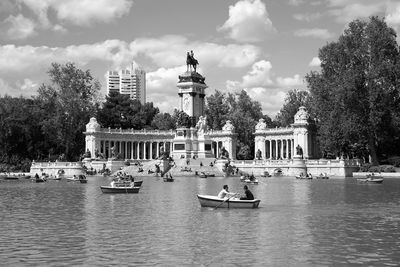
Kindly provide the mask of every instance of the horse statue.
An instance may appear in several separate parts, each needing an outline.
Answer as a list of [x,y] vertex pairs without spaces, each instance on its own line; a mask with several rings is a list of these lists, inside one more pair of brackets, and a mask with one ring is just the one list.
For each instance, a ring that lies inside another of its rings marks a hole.
[[187,66],[187,72],[189,72],[189,68],[193,67],[195,73],[196,71],[198,63],[199,65],[198,61],[194,58],[194,54],[192,49],[191,52],[187,52],[187,58],[186,62]]

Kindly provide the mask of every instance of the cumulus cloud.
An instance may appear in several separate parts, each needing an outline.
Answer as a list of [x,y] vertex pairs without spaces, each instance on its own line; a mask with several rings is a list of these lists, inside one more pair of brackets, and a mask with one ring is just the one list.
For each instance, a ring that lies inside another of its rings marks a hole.
[[246,88],[258,86],[267,86],[272,84],[273,83],[271,79],[271,72],[272,66],[270,62],[268,61],[262,60],[253,64],[252,68],[244,77],[243,75],[243,80],[241,84],[240,83],[241,86]]
[[328,39],[333,37],[334,35],[331,33],[326,29],[317,28],[313,28],[311,29],[300,29],[294,32],[294,35],[300,37],[311,37],[323,39]]
[[174,109],[178,107],[178,102],[176,85],[178,81],[177,79],[180,74],[186,71],[186,66],[181,66],[170,68],[160,68],[152,72],[148,72],[146,75],[146,81],[147,99],[152,102],[153,102],[155,106],[159,107],[162,112],[167,112],[172,113]]
[[241,81],[236,81],[228,80],[226,83],[227,90],[232,91],[239,91],[243,89],[247,91],[250,96],[260,102],[263,109],[263,113],[271,116],[277,113],[282,106],[287,92],[295,87],[304,87],[304,82],[300,75],[296,74],[292,77],[277,77],[272,71],[272,64],[268,61],[262,60],[254,63],[249,71],[243,76]]
[[309,22],[314,21],[322,17],[322,14],[318,12],[317,13],[307,14],[300,14],[302,13],[294,14],[293,17],[295,19],[301,21]]
[[[186,52],[192,50],[195,52],[195,56],[199,61],[200,66],[209,65],[216,65],[219,67],[231,67],[236,68],[248,66],[253,63],[260,53],[260,48],[252,45],[243,45],[231,44],[223,45],[214,43],[206,42],[191,41],[184,37],[175,35],[169,35],[158,38],[138,38],[130,44],[130,49],[135,57],[142,55],[151,59],[154,64],[158,66],[169,67],[176,66],[185,63],[186,56]],[[173,42],[174,46],[170,46]]]
[[328,3],[330,10],[327,12],[335,17],[336,22],[341,23],[347,23],[355,19],[360,18],[366,18],[373,15],[380,13],[384,13],[387,4],[385,1],[365,0],[329,0]]
[[16,90],[6,81],[1,78],[0,79],[0,96],[8,95],[15,96],[15,94],[14,94]]
[[310,61],[309,66],[312,67],[319,67],[321,63],[321,60],[317,57],[312,57],[314,58]]
[[[107,23],[125,15],[129,12],[133,2],[129,0],[97,0],[94,2],[91,0],[71,0],[67,1],[53,0],[40,1],[34,0],[19,0],[19,3],[22,4],[33,12],[36,16],[41,27],[47,29],[52,27],[51,25],[56,23],[50,21],[49,14],[54,13],[57,20],[58,18],[58,24],[62,24],[67,23],[80,26],[90,26],[96,23]],[[56,26],[55,30],[59,30],[61,28]],[[22,5],[17,5],[21,9]]]
[[6,32],[8,38],[14,40],[20,39],[24,39],[33,35],[36,34],[35,29],[35,23],[31,20],[27,18],[20,14],[16,16],[11,15],[3,21],[3,27],[4,27],[8,28]]
[[54,1],[52,7],[56,12],[59,19],[68,21],[73,24],[80,25],[90,25],[96,22],[109,22],[117,18],[119,18],[128,13],[132,5],[132,1],[126,0],[96,0],[95,3],[91,0],[71,0],[67,1]]
[[217,28],[218,31],[227,31],[229,37],[239,42],[257,42],[265,39],[267,36],[276,31],[269,17],[265,4],[258,0],[241,0],[234,5],[229,7],[229,18],[222,26]]
[[386,22],[390,25],[394,27],[398,27],[400,24],[400,3],[391,3],[388,7],[387,9]]
[[303,80],[301,76],[298,74],[296,74],[292,77],[277,77],[277,85],[280,87],[293,87],[300,86],[303,84]]

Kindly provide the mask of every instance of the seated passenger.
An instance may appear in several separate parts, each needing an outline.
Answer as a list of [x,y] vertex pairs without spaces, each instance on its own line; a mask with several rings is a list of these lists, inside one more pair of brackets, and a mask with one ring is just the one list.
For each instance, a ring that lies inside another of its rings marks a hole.
[[246,196],[240,198],[240,200],[254,200],[254,197],[251,191],[249,190],[247,185],[245,185],[244,188],[244,192]]

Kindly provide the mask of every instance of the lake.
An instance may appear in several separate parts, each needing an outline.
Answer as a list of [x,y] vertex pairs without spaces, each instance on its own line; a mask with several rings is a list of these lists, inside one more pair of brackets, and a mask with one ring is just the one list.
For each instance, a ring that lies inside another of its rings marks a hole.
[[383,184],[360,184],[354,178],[321,180],[297,180],[291,177],[260,178],[260,185],[248,185],[255,197],[261,199],[260,207],[256,209],[221,209],[201,208],[195,194],[218,194],[223,184],[228,184],[231,192],[244,192],[238,177],[224,178],[202,178],[177,177],[174,183],[165,183],[159,178],[146,176],[139,194],[103,194],[98,186],[109,184],[110,178],[89,175],[87,184],[63,181],[49,181],[45,183],[33,183],[28,180],[0,181],[0,211],[1,217],[0,240],[0,253],[1,265],[11,266],[155,266],[300,266],[365,265],[396,266],[400,261],[400,179],[385,179]]

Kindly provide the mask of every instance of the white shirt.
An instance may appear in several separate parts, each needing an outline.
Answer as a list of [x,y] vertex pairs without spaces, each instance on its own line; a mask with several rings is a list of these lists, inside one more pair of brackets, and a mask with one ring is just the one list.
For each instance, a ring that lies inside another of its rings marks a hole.
[[224,198],[229,196],[229,192],[224,189],[223,189],[219,192],[218,197],[219,198]]

